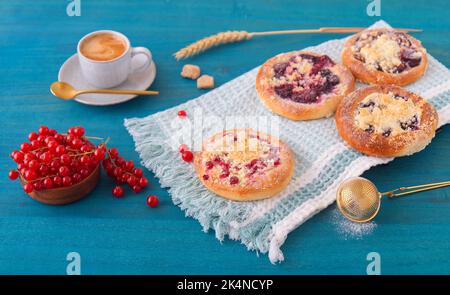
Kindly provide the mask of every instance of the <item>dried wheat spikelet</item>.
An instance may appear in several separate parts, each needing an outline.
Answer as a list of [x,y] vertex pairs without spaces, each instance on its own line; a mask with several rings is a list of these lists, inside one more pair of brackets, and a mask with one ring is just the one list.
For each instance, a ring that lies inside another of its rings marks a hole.
[[[284,30],[256,32],[238,31],[232,31],[222,32],[202,39],[176,52],[174,55],[177,60],[190,57],[198,54],[210,48],[223,44],[237,42],[250,39],[255,36],[281,35],[288,34],[298,34],[321,33],[356,33],[366,29],[363,27],[324,27],[317,29]],[[406,32],[420,32],[423,30],[417,29],[403,28],[401,29],[394,29],[394,30]]]
[[175,53],[174,55],[177,60],[190,57],[198,54],[210,48],[223,44],[228,43],[232,43],[250,39],[252,36],[251,34],[245,31],[228,31],[226,32],[222,32],[202,39],[191,44]]

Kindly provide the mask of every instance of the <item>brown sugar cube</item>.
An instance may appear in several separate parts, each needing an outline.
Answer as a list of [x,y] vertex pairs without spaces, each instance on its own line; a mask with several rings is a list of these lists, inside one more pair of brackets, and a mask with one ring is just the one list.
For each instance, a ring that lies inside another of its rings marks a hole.
[[200,67],[196,66],[197,65],[186,64],[185,66],[184,64],[181,74],[181,76],[187,78],[195,80],[196,79],[200,76],[201,72]]
[[202,75],[201,77],[197,79],[197,88],[201,89],[205,89],[214,88],[214,79],[212,76],[206,75]]

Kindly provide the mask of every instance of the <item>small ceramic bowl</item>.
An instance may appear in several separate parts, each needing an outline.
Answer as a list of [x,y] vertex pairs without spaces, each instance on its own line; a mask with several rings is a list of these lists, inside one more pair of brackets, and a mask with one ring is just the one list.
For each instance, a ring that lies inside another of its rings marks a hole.
[[[86,178],[80,182],[71,186],[67,187],[63,187],[51,189],[42,190],[29,193],[30,197],[42,203],[52,205],[62,205],[72,203],[81,199],[88,195],[96,186],[98,184],[100,177],[100,165],[98,165],[92,173]],[[21,179],[23,185],[25,180]]]

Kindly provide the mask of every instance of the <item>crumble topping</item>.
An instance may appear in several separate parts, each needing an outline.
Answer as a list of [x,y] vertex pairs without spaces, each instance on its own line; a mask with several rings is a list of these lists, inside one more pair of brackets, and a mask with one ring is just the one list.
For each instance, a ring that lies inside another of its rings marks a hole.
[[210,141],[205,148],[202,165],[204,165],[205,173],[202,177],[206,181],[210,181],[214,183],[225,183],[233,185],[244,186],[252,182],[256,176],[263,175],[281,164],[280,153],[280,147],[257,135],[250,134],[241,134],[233,132],[228,132],[222,137],[217,137],[214,141]]
[[363,99],[356,110],[355,121],[355,125],[369,133],[379,133],[386,137],[398,134],[402,132],[417,130],[419,125],[420,109],[414,102],[406,97],[389,92],[390,93],[372,93]]
[[370,67],[379,71],[390,73],[399,73],[417,66],[421,63],[422,54],[419,49],[410,40],[406,34],[399,32],[391,32],[376,31],[363,33],[357,40],[352,48],[354,53],[354,57]]

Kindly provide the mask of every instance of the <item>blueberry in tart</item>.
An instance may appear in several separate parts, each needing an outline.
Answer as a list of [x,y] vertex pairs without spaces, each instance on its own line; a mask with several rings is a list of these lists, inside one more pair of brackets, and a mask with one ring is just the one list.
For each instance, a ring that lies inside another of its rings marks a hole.
[[426,51],[419,41],[406,33],[389,29],[375,29],[371,30],[366,30],[351,37],[344,46],[342,57],[343,64],[351,70],[355,78],[365,83],[378,85],[389,84],[403,86],[414,82],[420,78],[424,74],[428,64]]
[[354,89],[355,81],[350,71],[345,67],[336,63],[328,56],[305,51],[292,51],[294,52],[283,53],[271,58],[260,67],[256,80],[256,89],[258,94],[264,105],[275,113],[293,120],[308,120],[321,118],[331,116],[335,111],[337,106],[343,97]]
[[194,159],[194,167],[200,181],[210,190],[220,196],[235,201],[252,201],[272,197],[283,191],[290,181],[294,172],[294,155],[291,149],[279,139],[266,134],[249,129],[233,129],[223,131],[208,138],[203,144],[202,151],[196,153]]
[[375,85],[358,90],[344,98],[337,110],[335,119],[337,128],[340,135],[350,146],[364,154],[380,157],[398,157],[413,154],[425,148],[431,141],[435,134],[438,122],[438,116],[433,106],[424,99],[417,95],[394,85]]

